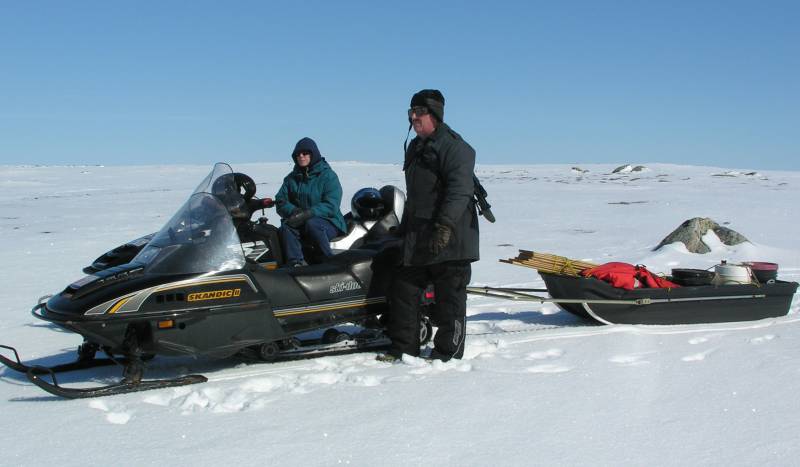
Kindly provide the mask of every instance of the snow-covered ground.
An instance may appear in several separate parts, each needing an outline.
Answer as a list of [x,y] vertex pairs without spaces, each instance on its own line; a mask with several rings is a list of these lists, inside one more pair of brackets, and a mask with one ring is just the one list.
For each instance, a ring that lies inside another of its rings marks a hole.
[[[395,365],[375,362],[373,352],[274,364],[158,358],[150,362],[148,376],[163,377],[192,372],[208,375],[207,384],[73,402],[53,398],[7,368],[0,371],[0,411],[5,425],[0,441],[0,465],[327,465],[797,465],[799,461],[800,301],[796,298],[787,317],[746,323],[679,326],[592,326],[548,304],[515,303],[471,296],[466,358],[444,364],[411,360]],[[612,173],[612,165],[479,166],[478,173],[489,192],[497,224],[481,223],[481,260],[473,267],[473,284],[543,287],[534,270],[498,263],[524,248],[602,263],[613,260],[647,264],[650,270],[667,273],[673,266],[707,268],[723,259],[778,262],[782,280],[800,280],[799,216],[800,173],[650,164],[643,170]],[[3,167],[0,177],[0,343],[17,347],[23,360],[52,365],[70,359],[81,338],[34,319],[28,311],[39,296],[56,292],[82,275],[80,269],[109,248],[160,228],[211,167],[201,166],[115,167]],[[732,247],[716,244],[711,253],[697,256],[674,244],[656,253],[650,250],[683,221],[697,216],[711,218],[745,235],[753,243]],[[333,161],[345,191],[344,211],[349,210],[349,197],[361,186],[403,185],[400,166]],[[290,164],[234,164],[257,181],[260,196],[274,195]],[[107,368],[60,376],[61,384],[102,383],[118,378],[119,369]]]

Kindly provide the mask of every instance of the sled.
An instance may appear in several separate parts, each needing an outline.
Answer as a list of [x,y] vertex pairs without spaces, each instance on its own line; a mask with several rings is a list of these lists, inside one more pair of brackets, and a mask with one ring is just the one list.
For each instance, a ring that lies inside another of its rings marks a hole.
[[[670,325],[751,321],[784,316],[789,312],[793,297],[798,287],[798,283],[777,280],[773,283],[764,284],[710,285],[664,289],[654,288],[643,288],[628,290],[614,287],[598,279],[539,272],[545,283],[546,289],[481,287],[468,287],[468,293],[512,300],[556,303],[563,310],[575,315],[604,324]],[[549,298],[534,294],[539,292],[548,292]]]

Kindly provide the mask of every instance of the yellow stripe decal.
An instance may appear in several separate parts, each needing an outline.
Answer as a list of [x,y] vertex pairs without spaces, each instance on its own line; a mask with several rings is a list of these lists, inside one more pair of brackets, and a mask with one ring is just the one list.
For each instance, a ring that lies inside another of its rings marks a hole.
[[[112,299],[96,306],[83,313],[86,315],[99,315],[109,313],[113,311],[113,313],[129,313],[138,311],[143,303],[153,294],[165,291],[203,286],[209,284],[218,284],[222,283],[243,282],[247,283],[254,292],[258,293],[259,290],[248,276],[240,274],[235,276],[227,276],[189,279],[140,290],[120,299]],[[125,299],[125,302],[118,301]]]
[[117,312],[131,297],[126,297],[120,300],[108,310],[108,314],[113,314]]

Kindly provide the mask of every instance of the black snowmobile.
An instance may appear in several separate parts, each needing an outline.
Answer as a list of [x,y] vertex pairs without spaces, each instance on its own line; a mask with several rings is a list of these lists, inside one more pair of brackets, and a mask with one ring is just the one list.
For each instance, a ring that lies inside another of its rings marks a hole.
[[[91,397],[206,382],[201,374],[158,380],[143,380],[144,361],[155,356],[194,356],[227,357],[241,352],[264,361],[336,351],[377,348],[388,345],[379,317],[388,309],[386,296],[391,273],[398,259],[400,243],[392,231],[399,225],[405,198],[401,190],[391,186],[381,188],[378,209],[371,205],[369,220],[355,212],[348,214],[348,234],[332,241],[336,255],[303,267],[285,267],[276,227],[263,218],[251,222],[253,213],[271,205],[271,200],[255,198],[255,184],[247,175],[234,173],[227,164],[218,163],[162,230],[112,249],[83,270],[89,274],[33,308],[33,315],[84,337],[76,362],[50,367],[26,366],[12,347],[0,346],[14,354],[14,360],[0,354],[0,362],[13,369],[26,373],[29,380],[49,393],[68,398]],[[59,386],[55,373],[117,363],[124,367],[123,380],[109,386],[78,388]],[[431,331],[430,321],[423,317],[420,324],[421,342],[428,342]],[[335,328],[345,323],[352,323],[359,332],[347,333]],[[98,351],[106,354],[107,358],[95,358]],[[309,249],[307,259],[316,253]]]

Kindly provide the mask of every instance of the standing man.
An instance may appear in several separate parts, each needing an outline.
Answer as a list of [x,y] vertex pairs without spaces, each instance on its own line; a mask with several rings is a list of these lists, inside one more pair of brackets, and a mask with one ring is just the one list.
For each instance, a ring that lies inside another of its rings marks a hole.
[[292,158],[295,163],[292,172],[285,177],[282,185],[275,198],[276,210],[283,220],[279,230],[286,255],[286,265],[295,267],[306,265],[301,243],[302,238],[314,244],[323,256],[328,257],[332,255],[329,240],[344,233],[346,225],[340,210],[342,195],[342,187],[336,174],[322,156],[314,140],[307,137],[298,141],[292,153]]
[[466,287],[471,277],[471,262],[479,260],[479,241],[478,216],[473,196],[475,155],[474,149],[443,121],[445,99],[440,91],[425,88],[412,96],[408,118],[417,135],[406,149],[404,165],[407,199],[400,230],[404,241],[402,266],[397,272],[390,297],[388,332],[393,344],[387,354],[377,356],[381,361],[393,361],[405,354],[418,357],[420,349],[420,305],[423,291],[427,284],[434,283],[436,302],[431,319],[438,328],[430,358],[446,361],[463,357],[466,325]]

